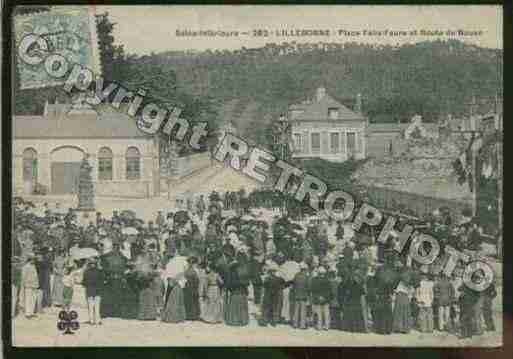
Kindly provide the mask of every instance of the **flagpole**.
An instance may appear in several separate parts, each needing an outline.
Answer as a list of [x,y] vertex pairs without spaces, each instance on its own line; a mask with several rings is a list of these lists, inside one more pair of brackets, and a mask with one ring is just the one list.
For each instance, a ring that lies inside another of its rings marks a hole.
[[[502,141],[497,141],[496,148],[498,163],[497,169],[498,179],[497,178],[498,184],[498,225],[499,231],[497,241],[497,256],[502,259],[503,224],[503,179],[502,146]],[[499,110],[499,101],[496,95],[496,116],[498,116],[497,127],[498,132],[499,130],[499,136],[502,136],[502,104]]]
[[[476,182],[477,176],[476,172],[477,168],[477,154],[473,147],[471,147],[472,165],[471,169],[472,175],[472,215],[474,218],[477,214],[477,184]],[[470,108],[470,120],[473,139],[475,141],[476,131],[476,122],[474,118],[474,109],[476,102],[475,96],[472,96],[472,102]]]

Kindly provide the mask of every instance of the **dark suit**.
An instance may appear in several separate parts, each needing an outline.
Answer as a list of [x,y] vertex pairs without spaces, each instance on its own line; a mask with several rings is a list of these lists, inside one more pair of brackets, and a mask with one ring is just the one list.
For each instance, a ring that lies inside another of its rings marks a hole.
[[262,324],[265,325],[270,322],[272,326],[279,322],[281,314],[281,309],[283,297],[283,290],[285,283],[283,279],[272,274],[264,280],[263,313]]

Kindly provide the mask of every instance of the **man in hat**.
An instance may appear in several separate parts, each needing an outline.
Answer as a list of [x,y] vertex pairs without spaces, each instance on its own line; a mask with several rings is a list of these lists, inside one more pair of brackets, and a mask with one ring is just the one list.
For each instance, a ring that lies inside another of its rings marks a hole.
[[201,194],[198,199],[196,203],[196,210],[200,218],[203,218],[204,213],[206,210],[206,206],[203,193]]
[[37,299],[37,292],[39,288],[39,278],[36,267],[35,262],[35,256],[33,253],[29,253],[25,264],[22,268],[21,279],[21,287],[24,292],[24,304],[25,316],[29,319],[35,316],[35,312]]
[[157,216],[155,220],[155,224],[157,225],[158,232],[161,233],[165,224],[165,219],[161,209],[159,210],[157,214]]
[[122,225],[121,217],[119,215],[117,210],[113,210],[112,218],[111,219],[113,224],[120,225]]
[[263,284],[264,290],[262,309],[262,318],[261,325],[266,327],[269,322],[273,327],[280,322],[281,308],[283,297],[283,290],[285,282],[283,279],[277,276],[278,267],[275,263],[271,263],[268,268],[268,274],[265,279]]
[[96,212],[96,227],[98,227],[98,228],[102,226],[103,225],[103,221],[102,214],[101,212]]
[[310,277],[308,273],[308,265],[304,262],[300,262],[300,272],[296,274],[293,280],[292,288],[294,305],[294,314],[292,320],[292,325],[294,328],[305,329],[307,328],[306,320],[307,318],[307,308],[310,289]]
[[52,268],[49,251],[48,247],[44,247],[40,249],[40,254],[36,258],[36,268],[38,273],[39,279],[39,284],[41,303],[41,309],[51,307],[51,274]]
[[434,299],[436,302],[438,323],[438,327],[440,331],[448,331],[453,329],[449,327],[450,323],[450,309],[455,297],[454,288],[448,277],[443,273],[439,275],[438,279],[435,283],[433,290],[434,295]]
[[317,269],[318,275],[313,278],[311,282],[312,308],[317,318],[316,330],[328,330],[330,327],[330,317],[329,304],[332,298],[332,290],[330,282],[326,275],[327,271],[322,265]]

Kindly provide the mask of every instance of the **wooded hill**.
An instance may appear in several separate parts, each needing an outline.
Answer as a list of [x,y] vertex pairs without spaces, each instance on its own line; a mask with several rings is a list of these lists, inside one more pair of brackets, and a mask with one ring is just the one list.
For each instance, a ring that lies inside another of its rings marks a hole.
[[[99,39],[105,77],[132,89],[145,87],[150,96],[167,105],[180,105],[185,108],[184,115],[205,118],[212,124],[231,119],[242,135],[262,145],[267,145],[269,140],[268,123],[286,111],[288,105],[310,98],[317,87],[324,86],[329,94],[350,107],[357,93],[361,93],[363,100],[363,110],[372,122],[386,122],[407,121],[414,114],[421,114],[425,121],[436,121],[447,113],[452,113],[455,118],[467,114],[471,97],[491,97],[502,93],[502,50],[481,48],[454,40],[425,42],[396,46],[383,46],[353,43],[337,44],[330,43],[304,44],[291,43],[269,44],[260,48],[229,51],[171,51],[143,56],[127,55],[122,46],[115,46],[112,34],[113,25],[106,14],[98,16]],[[62,92],[55,88],[20,91],[15,92],[15,114],[41,114],[45,99],[66,101]]]

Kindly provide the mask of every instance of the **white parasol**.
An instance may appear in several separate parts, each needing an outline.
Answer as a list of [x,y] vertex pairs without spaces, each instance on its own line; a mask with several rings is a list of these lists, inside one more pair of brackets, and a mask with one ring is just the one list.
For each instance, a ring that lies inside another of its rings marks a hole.
[[278,275],[286,281],[290,281],[294,279],[295,275],[300,272],[300,264],[294,261],[287,261],[279,267],[278,274]]
[[171,259],[170,259],[166,267],[164,275],[165,278],[172,278],[176,279],[179,275],[180,274],[186,271],[188,265],[187,261],[187,257],[183,256],[177,256]]
[[74,260],[78,260],[83,259],[99,256],[99,254],[97,250],[93,248],[75,248],[77,249],[72,248],[71,251],[71,255]]
[[135,228],[133,227],[126,227],[122,229],[122,234],[127,235],[136,235],[140,232]]

